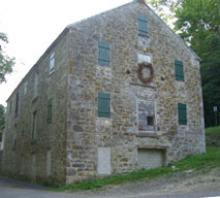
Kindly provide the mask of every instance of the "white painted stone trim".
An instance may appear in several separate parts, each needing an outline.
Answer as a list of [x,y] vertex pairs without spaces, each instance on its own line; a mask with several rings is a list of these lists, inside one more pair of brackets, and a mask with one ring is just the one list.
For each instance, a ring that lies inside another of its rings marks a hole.
[[137,54],[138,64],[145,63],[151,63],[152,65],[152,55],[151,54],[147,54],[139,53]]

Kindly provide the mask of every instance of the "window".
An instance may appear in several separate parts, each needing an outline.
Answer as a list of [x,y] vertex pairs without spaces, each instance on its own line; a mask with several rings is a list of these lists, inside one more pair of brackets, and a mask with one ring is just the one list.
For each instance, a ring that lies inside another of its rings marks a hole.
[[110,109],[110,94],[108,93],[102,93],[102,92],[98,94],[98,116],[101,117],[105,117],[109,118],[111,114]]
[[184,71],[183,62],[178,60],[175,60],[175,66],[176,80],[179,81],[184,81]]
[[48,101],[48,108],[47,106],[48,111],[47,120],[48,124],[51,124],[52,122],[52,115],[53,105],[53,101],[54,100],[50,99]]
[[14,136],[13,139],[12,150],[15,151],[16,149],[17,140],[16,142],[16,136]]
[[187,108],[186,104],[184,104],[178,103],[178,121],[180,125],[187,125]]
[[147,17],[142,15],[143,16],[139,16],[138,19],[138,35],[142,37],[147,37],[149,36],[148,27],[148,22]]
[[9,113],[13,112],[12,111],[12,103],[13,105],[12,100],[8,103],[9,107]]
[[99,57],[98,59],[99,65],[103,66],[107,66],[110,65],[110,47],[108,43],[106,42],[102,42],[104,41],[100,42],[99,43]]
[[144,101],[140,100],[139,102],[138,100],[138,127],[139,131],[155,131],[155,117],[154,102],[152,101]]
[[16,93],[16,97],[15,110],[15,117],[17,117],[19,112],[19,92]]
[[27,93],[28,86],[28,82],[26,81],[25,80],[23,87],[24,85],[24,95],[28,94]]
[[38,96],[38,86],[39,82],[38,75],[37,72],[34,77],[34,98]]
[[154,116],[152,114],[151,116],[147,116],[147,124],[150,126],[154,126]]
[[37,111],[35,111],[32,116],[32,141],[36,141],[37,137]]
[[53,73],[55,70],[55,52],[53,52],[50,54],[49,61],[49,74]]

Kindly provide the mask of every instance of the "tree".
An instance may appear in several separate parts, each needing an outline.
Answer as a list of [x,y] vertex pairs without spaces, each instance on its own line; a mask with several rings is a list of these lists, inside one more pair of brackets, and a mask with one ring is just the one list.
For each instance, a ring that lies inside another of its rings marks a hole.
[[176,9],[180,6],[183,1],[184,0],[147,0],[147,3],[152,6],[152,7],[157,14],[165,21],[166,21],[168,25],[172,28],[173,28],[173,23],[174,23],[176,19],[175,14]]
[[176,10],[176,14],[177,20],[175,26],[176,30],[179,30],[181,35],[187,43],[189,43],[192,47],[202,59],[201,64],[202,84],[203,88],[204,104],[205,110],[206,126],[210,126],[215,124],[215,115],[213,111],[213,106],[217,106],[220,110],[220,48],[220,0],[185,0],[181,2],[181,4]]
[[4,82],[5,80],[6,82],[5,75],[12,72],[12,69],[14,65],[14,58],[10,58],[5,52],[3,49],[5,44],[9,43],[8,42],[8,39],[6,35],[6,34],[0,32],[0,83]]

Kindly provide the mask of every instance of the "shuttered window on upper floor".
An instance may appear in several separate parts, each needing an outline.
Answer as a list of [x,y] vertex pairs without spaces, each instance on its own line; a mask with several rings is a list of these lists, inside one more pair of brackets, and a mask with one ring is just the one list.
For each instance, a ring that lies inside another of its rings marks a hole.
[[187,105],[186,104],[178,103],[178,121],[179,125],[187,125]]
[[34,111],[32,115],[32,141],[36,141],[37,139],[37,111]]
[[19,112],[19,92],[17,92],[16,95],[15,108],[15,117],[17,117]]
[[105,93],[102,92],[98,93],[98,117],[104,117],[109,118],[111,116],[110,105],[110,95],[109,93]]
[[48,124],[51,124],[52,123],[53,111],[53,99],[49,99],[48,102],[47,111],[48,109],[47,120]]
[[33,97],[34,98],[36,98],[38,96],[38,92],[39,86],[38,88],[39,84],[39,77],[37,73],[35,73],[34,78],[34,88],[33,92],[34,90]]
[[99,45],[99,54],[98,61],[99,65],[104,66],[109,66],[110,64],[110,47],[109,43],[102,41],[100,41],[98,47]]
[[147,17],[143,15],[140,15],[138,18],[138,35],[144,37],[149,37],[149,26]]
[[176,80],[179,81],[184,81],[184,66],[182,61],[176,60],[175,61],[175,68]]
[[55,52],[53,52],[50,54],[49,61],[49,69],[48,67],[49,71],[49,74],[52,74],[55,70]]

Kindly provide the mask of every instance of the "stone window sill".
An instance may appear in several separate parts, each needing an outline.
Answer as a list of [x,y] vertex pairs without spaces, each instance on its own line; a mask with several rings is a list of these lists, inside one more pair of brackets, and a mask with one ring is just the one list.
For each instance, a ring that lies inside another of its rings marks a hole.
[[31,145],[36,145],[37,144],[37,140],[31,140]]
[[156,89],[156,85],[152,84],[150,84],[146,85],[142,83],[135,83],[131,82],[130,85],[132,86],[136,86],[147,87],[152,89]]
[[49,69],[48,75],[51,76],[53,76],[51,75],[55,72],[55,68],[54,68],[50,70]]
[[139,132],[135,135],[138,137],[155,137],[155,138],[159,136],[156,132]]
[[37,101],[38,97],[39,96],[34,96],[32,99],[32,103],[35,103]]
[[158,138],[159,136],[160,135],[156,132],[138,132],[134,133],[136,132],[132,132],[130,133],[125,133],[128,135],[134,135],[138,137],[149,137]]
[[145,146],[138,146],[138,149],[152,149],[165,150],[169,148],[169,146],[167,145],[149,145]]

